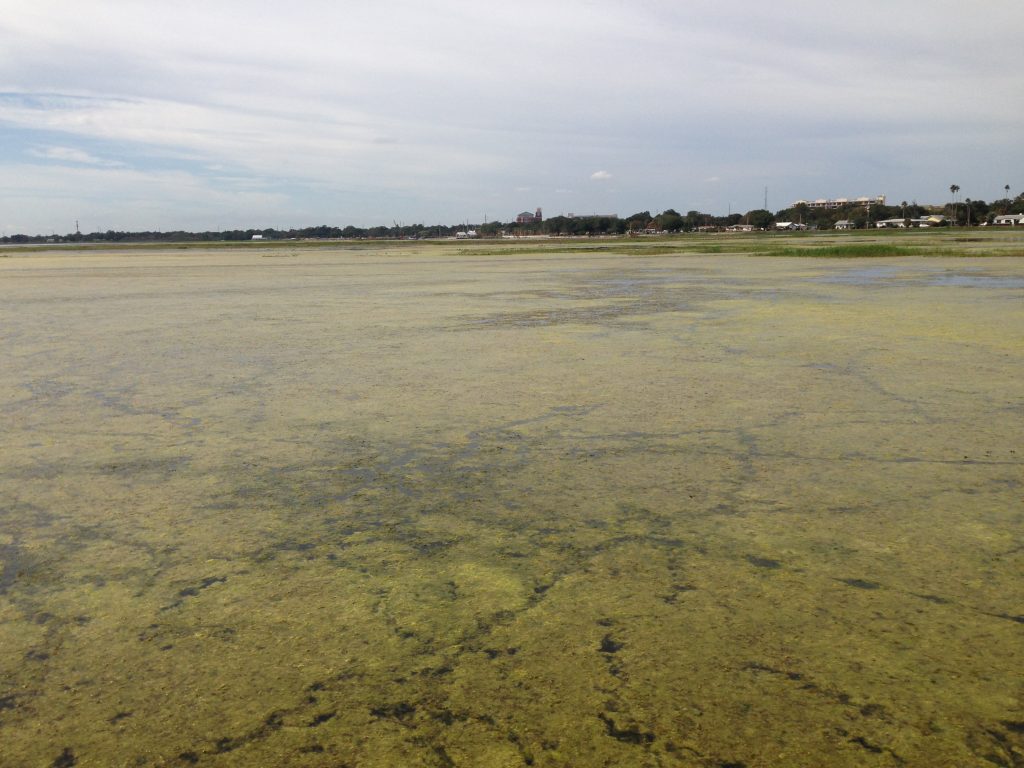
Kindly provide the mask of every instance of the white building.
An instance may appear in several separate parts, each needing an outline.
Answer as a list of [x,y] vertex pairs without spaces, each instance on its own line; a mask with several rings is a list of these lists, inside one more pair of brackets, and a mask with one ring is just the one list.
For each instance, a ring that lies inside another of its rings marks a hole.
[[880,220],[875,222],[876,228],[885,228],[930,227],[943,225],[946,221],[946,217],[942,215],[931,215],[931,216],[920,218],[895,218]]
[[793,203],[793,207],[803,205],[809,208],[828,209],[837,209],[845,206],[852,205],[864,206],[871,205],[885,205],[886,195],[881,195],[874,197],[860,197],[852,199],[845,198],[806,200],[798,200]]
[[1008,214],[1004,215],[999,215],[994,218],[993,223],[995,225],[1011,226],[1024,225],[1024,214]]

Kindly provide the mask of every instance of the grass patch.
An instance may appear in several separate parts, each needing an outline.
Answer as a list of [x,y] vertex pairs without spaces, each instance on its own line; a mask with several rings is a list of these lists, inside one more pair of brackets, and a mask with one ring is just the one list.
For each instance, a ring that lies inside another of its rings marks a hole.
[[577,245],[568,243],[564,240],[553,239],[543,244],[518,245],[512,244],[495,248],[483,244],[479,247],[464,247],[457,252],[461,255],[478,256],[495,256],[550,255],[567,256],[597,254],[615,256],[648,256],[693,254],[697,255],[720,254],[743,254],[750,253],[757,247],[748,241],[739,241],[727,243],[715,242],[687,243],[683,242],[635,243],[629,241],[596,245]]
[[850,244],[832,246],[780,247],[762,246],[751,249],[750,255],[776,257],[850,258],[921,257],[1024,257],[1024,248],[993,249],[980,249],[949,247],[939,247],[929,243],[922,243],[911,245],[900,245],[875,243]]
[[872,243],[851,243],[837,245],[796,247],[771,247],[759,252],[755,251],[761,255],[776,256],[830,258],[853,258],[896,257],[922,255],[921,249],[903,245]]
[[995,228],[977,229],[969,232],[937,228],[925,230],[865,230],[853,232],[824,231],[792,233],[764,232],[745,234],[684,234],[636,238],[620,237],[584,238],[526,238],[522,240],[484,239],[473,241],[441,239],[413,240],[315,240],[213,241],[141,243],[22,244],[0,245],[0,257],[48,252],[76,254],[92,252],[134,254],[150,252],[244,252],[268,256],[299,255],[306,253],[348,251],[394,255],[431,252],[470,257],[515,257],[533,255],[565,257],[666,256],[740,255],[852,259],[857,258],[964,256],[978,257],[999,256],[1019,257],[1024,255],[1024,232]]

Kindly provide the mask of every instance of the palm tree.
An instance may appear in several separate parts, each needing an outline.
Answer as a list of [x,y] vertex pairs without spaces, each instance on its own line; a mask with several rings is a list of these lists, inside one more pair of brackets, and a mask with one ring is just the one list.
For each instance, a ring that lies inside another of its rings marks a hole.
[[956,204],[956,194],[960,189],[959,185],[953,184],[950,187],[954,217],[954,223],[956,222],[958,210]]
[[970,227],[971,213],[971,201],[970,197],[965,199],[966,204],[967,222],[967,226]]

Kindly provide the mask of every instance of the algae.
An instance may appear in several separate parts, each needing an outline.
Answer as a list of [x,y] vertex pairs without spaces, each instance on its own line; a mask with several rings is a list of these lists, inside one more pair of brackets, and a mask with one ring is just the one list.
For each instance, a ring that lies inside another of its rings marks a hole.
[[13,765],[574,766],[1014,765],[1024,750],[1022,540],[1020,435],[1024,433],[1022,261],[967,258],[765,259],[661,252],[505,252],[472,259],[435,244],[389,252],[307,249],[277,261],[243,249],[138,252],[130,259],[93,251],[7,259],[0,267],[2,465],[0,478],[0,763]]

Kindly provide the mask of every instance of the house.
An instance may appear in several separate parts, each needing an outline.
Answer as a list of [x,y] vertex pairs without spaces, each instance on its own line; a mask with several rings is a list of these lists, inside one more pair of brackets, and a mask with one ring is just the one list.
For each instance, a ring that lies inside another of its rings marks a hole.
[[739,223],[726,227],[725,232],[753,232],[755,229],[754,225],[748,224]]
[[261,234],[254,234],[251,239],[254,240],[263,240],[264,236]]
[[923,228],[939,226],[943,226],[946,222],[946,217],[942,215],[930,215],[930,216],[918,218],[897,218],[885,219],[874,222],[876,228]]
[[995,225],[1011,226],[1024,225],[1024,214],[1008,214],[1004,215],[998,215],[994,218],[993,223]]
[[835,227],[836,230],[849,230],[854,228],[854,223],[850,220],[840,220],[836,222]]
[[807,230],[808,226],[802,223],[794,222],[776,222],[775,226],[776,230],[799,231]]

